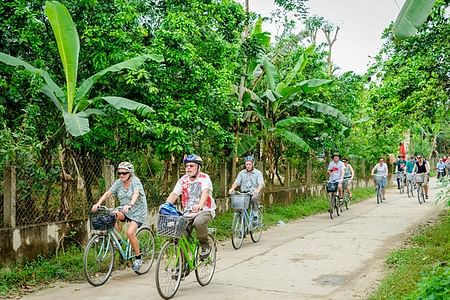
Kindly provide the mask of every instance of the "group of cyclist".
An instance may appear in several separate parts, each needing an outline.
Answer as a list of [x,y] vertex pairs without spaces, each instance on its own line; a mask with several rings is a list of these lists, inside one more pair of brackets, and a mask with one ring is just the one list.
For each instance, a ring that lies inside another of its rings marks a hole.
[[[211,250],[208,240],[208,224],[215,216],[216,203],[212,196],[213,186],[209,175],[201,171],[203,161],[200,156],[193,154],[184,157],[185,174],[178,181],[166,200],[166,204],[173,205],[181,195],[182,214],[187,217],[195,228],[200,245],[200,257],[207,257]],[[129,222],[127,236],[137,256],[131,268],[135,271],[139,270],[143,262],[140,254],[139,243],[136,237],[136,231],[148,218],[147,202],[142,183],[136,175],[132,164],[128,162],[122,162],[118,165],[117,172],[119,178],[113,184],[92,207],[91,211],[96,212],[104,201],[114,195],[119,201],[119,206],[113,212],[118,220],[122,222]],[[264,185],[262,172],[254,168],[255,160],[253,156],[244,157],[245,169],[240,172],[229,190],[230,195],[239,186],[242,192],[247,192],[251,194],[250,204],[257,222],[259,203]],[[116,223],[117,230],[119,225]]]
[[[400,154],[394,164],[394,175],[400,174],[396,177],[398,190],[399,188],[400,190],[401,184],[406,183],[406,180],[413,180],[415,174],[423,174],[424,178],[423,184],[425,195],[425,199],[428,199],[428,187],[429,175],[431,168],[429,162],[424,159],[422,155],[411,156],[407,162]],[[332,158],[328,166],[327,171],[329,177],[328,182],[338,184],[337,190],[340,201],[342,200],[344,188],[351,196],[350,182],[354,179],[354,170],[346,158],[341,159],[340,153],[333,153]],[[389,173],[389,167],[382,156],[371,171],[371,175],[377,177],[382,188],[382,200],[385,200],[385,187],[387,184],[387,180]],[[439,161],[436,167],[439,176],[446,176],[448,167],[447,164],[450,164],[450,160],[443,156]]]

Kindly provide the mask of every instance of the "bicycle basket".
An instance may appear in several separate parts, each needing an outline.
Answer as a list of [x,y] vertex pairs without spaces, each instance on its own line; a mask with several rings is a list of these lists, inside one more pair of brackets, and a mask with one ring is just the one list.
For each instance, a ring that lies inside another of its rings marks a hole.
[[239,210],[246,209],[249,207],[250,195],[248,194],[237,194],[235,193],[231,195],[231,207],[234,209]]
[[157,233],[162,236],[173,237],[179,237],[186,232],[186,222],[183,217],[172,215],[159,215],[158,223],[157,228]]
[[383,181],[384,177],[383,175],[374,175],[374,179],[377,184],[381,183]]
[[327,193],[336,192],[337,192],[338,188],[338,182],[328,182],[326,186]]
[[424,174],[416,174],[415,177],[415,182],[418,183],[424,183]]
[[90,215],[90,219],[91,229],[96,230],[106,230],[110,229],[114,227],[116,221],[116,217],[114,213],[107,212],[105,213],[91,213]]

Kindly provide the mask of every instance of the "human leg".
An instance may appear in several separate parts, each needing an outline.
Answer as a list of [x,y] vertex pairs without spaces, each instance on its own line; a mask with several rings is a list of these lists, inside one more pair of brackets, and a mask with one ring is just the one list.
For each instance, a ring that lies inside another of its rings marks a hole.
[[193,226],[195,227],[198,239],[202,248],[209,248],[208,237],[208,228],[207,224],[212,220],[212,217],[211,212],[207,211],[203,211],[194,218],[193,222]]

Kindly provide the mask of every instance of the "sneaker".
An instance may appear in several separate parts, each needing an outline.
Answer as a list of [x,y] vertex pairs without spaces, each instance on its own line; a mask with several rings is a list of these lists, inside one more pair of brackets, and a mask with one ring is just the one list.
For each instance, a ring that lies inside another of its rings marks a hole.
[[141,259],[136,259],[133,264],[132,266],[132,270],[136,272],[139,271],[139,270],[143,263],[143,260]]
[[201,249],[200,253],[200,257],[201,259],[205,259],[209,256],[211,249],[209,246],[205,247],[202,246]]
[[425,199],[428,199],[428,195],[425,195]]

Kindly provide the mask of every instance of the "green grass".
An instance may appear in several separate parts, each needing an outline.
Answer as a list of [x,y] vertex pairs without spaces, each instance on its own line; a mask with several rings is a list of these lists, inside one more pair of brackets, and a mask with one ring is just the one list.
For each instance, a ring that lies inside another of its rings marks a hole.
[[388,270],[388,274],[379,287],[376,293],[370,297],[371,300],[386,299],[446,299],[450,293],[450,267],[448,264],[450,257],[450,213],[448,210],[441,216],[436,224],[421,229],[420,232],[410,238],[406,247],[402,249],[394,251],[387,257],[386,262]]
[[[73,281],[84,280],[83,271],[83,249],[75,246],[74,247],[52,258],[45,258],[41,257],[34,261],[23,265],[14,265],[8,268],[0,268],[0,296],[2,296],[20,293],[24,290],[28,290],[59,280]],[[275,224],[280,220],[286,222],[328,210],[328,202],[325,197],[316,198],[300,199],[291,205],[275,205],[265,208],[264,216],[266,227],[269,227]],[[209,226],[217,229],[217,236],[218,240],[224,240],[229,238],[233,212],[227,212],[216,217]],[[373,196],[373,188],[363,188],[353,191],[353,202],[358,202]],[[157,238],[157,244],[162,242]]]

